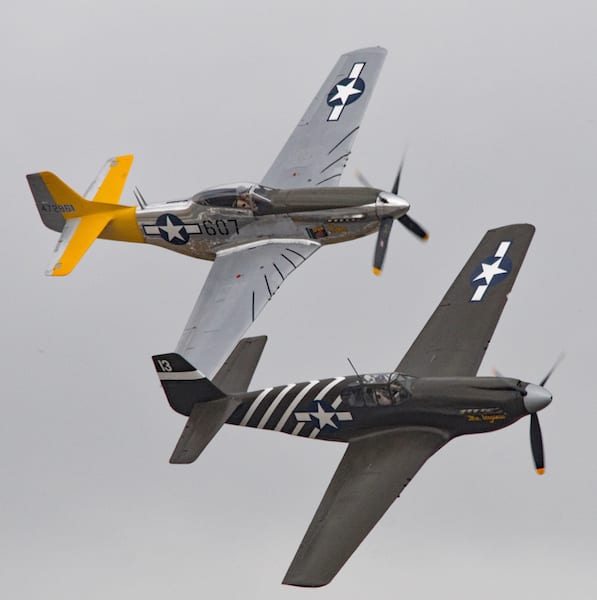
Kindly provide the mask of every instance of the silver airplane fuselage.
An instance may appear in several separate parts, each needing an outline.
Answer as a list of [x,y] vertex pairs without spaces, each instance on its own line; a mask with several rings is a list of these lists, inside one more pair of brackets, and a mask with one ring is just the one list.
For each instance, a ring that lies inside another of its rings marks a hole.
[[146,242],[201,259],[214,260],[218,251],[260,240],[275,239],[304,239],[316,241],[322,245],[352,240],[376,232],[383,217],[400,217],[408,211],[409,204],[398,196],[373,188],[316,188],[280,190],[266,188],[253,184],[238,184],[205,190],[189,199],[142,207],[136,211],[137,222]]

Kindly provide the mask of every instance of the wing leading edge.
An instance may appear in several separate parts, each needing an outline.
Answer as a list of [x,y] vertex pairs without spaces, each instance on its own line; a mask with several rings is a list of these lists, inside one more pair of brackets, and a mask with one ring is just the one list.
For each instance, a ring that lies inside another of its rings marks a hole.
[[180,354],[209,378],[212,378],[234,346],[263,309],[286,278],[319,248],[320,244],[314,241],[290,239],[273,239],[253,242],[218,252],[215,260],[176,348],[176,353]]
[[338,185],[340,178],[349,156],[368,103],[387,53],[383,47],[373,47],[353,51],[341,56],[263,179],[264,185],[276,188],[294,188]]
[[407,428],[366,437],[350,442],[282,583],[296,586],[317,587],[328,584],[426,461],[451,439],[446,432],[430,428]]
[[415,376],[474,376],[477,372],[533,237],[535,228],[528,224],[518,224],[497,228],[487,232],[425,326],[420,333],[398,366],[397,371]]

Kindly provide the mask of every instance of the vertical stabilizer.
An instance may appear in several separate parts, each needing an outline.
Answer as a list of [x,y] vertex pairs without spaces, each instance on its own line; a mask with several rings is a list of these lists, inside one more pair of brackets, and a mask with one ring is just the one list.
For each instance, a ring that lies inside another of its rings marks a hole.
[[258,336],[260,337],[245,338],[240,340],[233,351],[226,360],[214,378],[214,384],[225,391],[229,394],[233,394],[246,392],[259,362],[265,345],[267,341],[267,336]]
[[181,356],[174,353],[152,356],[157,373],[169,403],[174,410],[189,417],[170,460],[174,464],[188,464],[195,460],[239,405],[241,401],[232,396],[228,396]]
[[133,159],[131,154],[112,159],[109,170],[92,201],[86,200],[50,171],[26,175],[43,223],[52,230],[61,232],[60,238],[55,248],[46,274],[52,276],[68,275],[74,268],[92,244],[112,222],[118,235],[112,234],[106,237],[126,241],[143,242],[144,238],[139,230],[135,216],[136,207],[122,206],[118,205]]

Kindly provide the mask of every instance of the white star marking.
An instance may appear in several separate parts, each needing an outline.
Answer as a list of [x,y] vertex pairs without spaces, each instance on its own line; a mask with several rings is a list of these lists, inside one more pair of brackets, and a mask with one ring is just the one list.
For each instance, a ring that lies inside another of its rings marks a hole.
[[494,277],[498,275],[507,274],[508,270],[500,267],[501,261],[505,256],[511,244],[511,241],[501,241],[493,257],[493,262],[487,263],[481,263],[482,272],[471,281],[474,282],[484,279],[486,283],[480,283],[476,289],[471,299],[471,302],[481,302]]
[[184,236],[179,232],[184,228],[184,224],[180,225],[174,225],[168,215],[166,218],[166,225],[160,225],[159,229],[167,234],[169,242],[175,239],[185,240]]
[[325,411],[320,403],[318,403],[317,409],[316,413],[311,412],[310,415],[318,419],[319,423],[319,429],[323,429],[324,425],[329,425],[337,430],[337,425],[333,422],[333,417],[335,413]]
[[[336,92],[334,96],[329,98],[328,103],[333,107],[328,117],[327,121],[338,121],[344,109],[348,102],[356,101],[364,89],[355,88],[356,84],[365,65],[364,61],[359,63],[354,63],[348,76],[341,81],[349,81],[345,84],[339,83],[335,85]],[[351,99],[355,94],[357,97]],[[333,104],[338,101],[340,103]]]
[[330,102],[333,102],[339,99],[341,100],[341,104],[345,105],[349,97],[356,94],[359,94],[363,91],[354,87],[358,79],[352,79],[349,83],[345,85],[341,85],[337,84],[336,87],[337,92],[335,96],[330,99]]
[[507,270],[503,269],[499,266],[503,257],[498,257],[494,262],[489,264],[485,263],[481,264],[482,269],[482,273],[473,279],[474,282],[481,279],[485,279],[486,284],[489,285],[494,277],[500,274],[507,273]]
[[[326,411],[320,400],[316,400],[317,407],[316,411],[306,412],[295,412],[295,417],[298,423],[292,434],[298,435],[306,422],[310,422],[314,417],[318,422],[318,426],[315,426],[308,437],[316,437],[327,424],[334,429],[339,429],[338,425],[333,421],[334,415],[338,421],[352,421],[353,419],[351,412],[336,412],[335,409],[339,406],[342,401],[340,395],[332,406],[333,410],[330,412]],[[337,380],[331,383],[334,385],[338,382]]]

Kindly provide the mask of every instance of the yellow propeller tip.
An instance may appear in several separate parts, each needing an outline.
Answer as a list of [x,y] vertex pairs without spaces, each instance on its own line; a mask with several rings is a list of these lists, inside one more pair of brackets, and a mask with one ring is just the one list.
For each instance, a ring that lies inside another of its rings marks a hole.
[[424,240],[422,241],[428,241],[430,236],[428,235],[430,234],[425,234],[422,239]]
[[373,271],[374,275],[378,276],[381,274],[382,270],[375,267],[373,267]]
[[543,475],[545,471],[545,469],[543,468],[538,468],[540,469],[536,469],[537,474],[539,475]]

